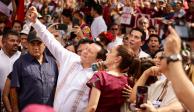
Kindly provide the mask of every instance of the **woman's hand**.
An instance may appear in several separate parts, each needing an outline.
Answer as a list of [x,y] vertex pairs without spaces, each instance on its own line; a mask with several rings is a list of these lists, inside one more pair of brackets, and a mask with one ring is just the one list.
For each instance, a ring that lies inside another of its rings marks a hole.
[[82,31],[80,27],[78,26],[74,26],[74,28],[72,30],[76,35],[78,39],[79,40],[83,38],[84,38],[83,32]]
[[157,76],[161,75],[161,71],[159,67],[155,66],[151,67],[149,69],[145,70],[143,74],[147,75],[148,76]]
[[141,105],[140,106],[141,108],[145,108],[146,109],[142,112],[157,112],[157,110],[152,104],[150,101],[146,101],[148,102]]
[[132,88],[127,84],[126,84],[122,91],[122,96],[125,97],[127,102],[131,102],[129,100],[132,90]]
[[130,106],[130,109],[134,112],[157,112],[157,110],[152,104],[149,100],[148,102],[140,105],[141,108],[145,108],[144,109],[136,108],[136,104],[134,103],[133,102]]

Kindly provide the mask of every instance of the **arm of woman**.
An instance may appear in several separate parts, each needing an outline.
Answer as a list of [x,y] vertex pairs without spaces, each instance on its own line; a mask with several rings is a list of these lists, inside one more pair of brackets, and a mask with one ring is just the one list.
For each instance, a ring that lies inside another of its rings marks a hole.
[[145,108],[145,112],[183,112],[184,110],[183,106],[181,105],[179,101],[176,101],[166,106],[158,108],[155,108],[149,100],[148,102],[141,105],[141,107],[144,107]]
[[130,97],[130,102],[135,102],[136,100],[136,95],[137,87],[140,86],[144,86],[149,76],[156,76],[160,74],[160,71],[158,67],[154,66],[150,68],[143,72],[143,74],[141,76],[135,84],[132,90]]
[[96,111],[100,96],[101,95],[101,91],[98,89],[94,87],[92,87],[91,93],[89,101],[86,112],[95,112]]
[[142,75],[135,84],[132,90],[130,97],[130,102],[135,102],[136,100],[136,95],[137,87],[140,86],[144,86],[147,79],[148,79],[148,75],[144,73]]

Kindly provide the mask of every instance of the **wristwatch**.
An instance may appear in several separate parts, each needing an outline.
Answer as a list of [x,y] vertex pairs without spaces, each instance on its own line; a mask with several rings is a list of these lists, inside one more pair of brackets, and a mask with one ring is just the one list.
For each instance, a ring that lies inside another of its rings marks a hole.
[[182,61],[182,56],[179,54],[174,54],[167,57],[167,63],[168,65],[171,61],[172,62]]

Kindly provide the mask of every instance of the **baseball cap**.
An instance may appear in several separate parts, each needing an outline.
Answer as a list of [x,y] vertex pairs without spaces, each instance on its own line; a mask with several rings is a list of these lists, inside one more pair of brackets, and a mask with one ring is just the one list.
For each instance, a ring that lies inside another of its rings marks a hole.
[[28,42],[38,41],[42,42],[42,40],[40,39],[35,31],[33,31],[29,33],[28,37],[27,41],[28,39]]
[[22,31],[19,33],[22,34],[28,35],[30,31],[31,28],[32,27],[26,24],[24,24]]

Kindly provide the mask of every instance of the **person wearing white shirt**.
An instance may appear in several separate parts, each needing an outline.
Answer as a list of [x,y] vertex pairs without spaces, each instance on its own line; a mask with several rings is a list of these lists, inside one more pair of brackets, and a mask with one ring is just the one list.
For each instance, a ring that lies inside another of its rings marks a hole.
[[89,44],[82,52],[80,57],[74,53],[69,51],[62,46],[46,28],[37,18],[37,10],[34,8],[36,7],[32,7],[28,10],[27,14],[27,18],[32,22],[32,25],[41,39],[59,63],[60,66],[58,80],[55,95],[54,104],[54,108],[56,112],[84,112],[88,103],[89,92],[89,88],[86,86],[86,82],[92,77],[94,72],[93,71],[91,67],[91,64],[101,60],[105,60],[105,58],[106,50],[100,44],[94,43]]
[[127,46],[133,49],[133,50],[137,56],[137,57],[142,58],[150,57],[150,55],[146,53],[143,51],[142,52],[141,46],[143,46],[145,42],[146,37],[146,33],[142,30],[138,28],[133,28],[129,34],[126,40],[127,40],[127,44],[128,44]]
[[[7,33],[3,35],[2,40],[2,49],[0,51],[0,63],[1,61],[0,68],[0,91],[2,92],[1,94],[3,97],[3,92],[5,85],[7,77],[10,73],[12,70],[13,65],[16,60],[20,57],[21,52],[18,51],[19,46],[20,42],[20,37],[18,32],[14,31],[8,31]],[[10,107],[10,105],[9,101],[7,101],[5,106],[2,108],[0,109],[4,110],[6,107],[6,110],[8,110],[7,105],[9,105]],[[1,102],[1,95],[0,97],[0,104]]]
[[94,18],[94,19],[91,25],[91,31],[92,37],[93,39],[97,38],[98,35],[102,32],[107,31],[107,26],[103,18],[102,14],[103,10],[101,5],[97,4],[94,4],[91,9],[91,16],[95,17]]
[[7,77],[12,70],[13,63],[18,59],[21,53],[21,52],[18,51],[20,40],[19,42],[20,38],[19,33],[18,33],[15,31],[8,31],[8,33],[4,34],[2,40],[3,47],[2,48],[0,51],[0,63],[1,61],[0,68],[0,87],[1,91],[3,91],[4,85]]
[[115,40],[108,44],[107,48],[110,50],[111,49],[114,47],[119,46],[117,45],[122,45],[123,43],[123,39],[120,35],[119,37],[119,25],[115,23],[114,22],[111,26],[110,31],[113,35],[114,36],[116,37]]
[[[183,112],[184,110],[184,109],[182,105],[179,101],[175,94],[173,89],[172,87],[172,83],[167,79],[163,80],[159,80],[149,86],[148,87],[148,102],[141,105],[142,108],[145,107],[145,111],[148,112],[166,112],[170,111]],[[138,86],[145,86],[145,83],[148,78],[148,77],[152,76],[156,76],[161,74],[161,72],[163,72],[165,68],[161,65],[159,67],[155,66],[152,67],[144,71],[140,78],[138,80],[133,88],[130,98],[130,101],[133,102],[136,100],[136,91]]]

